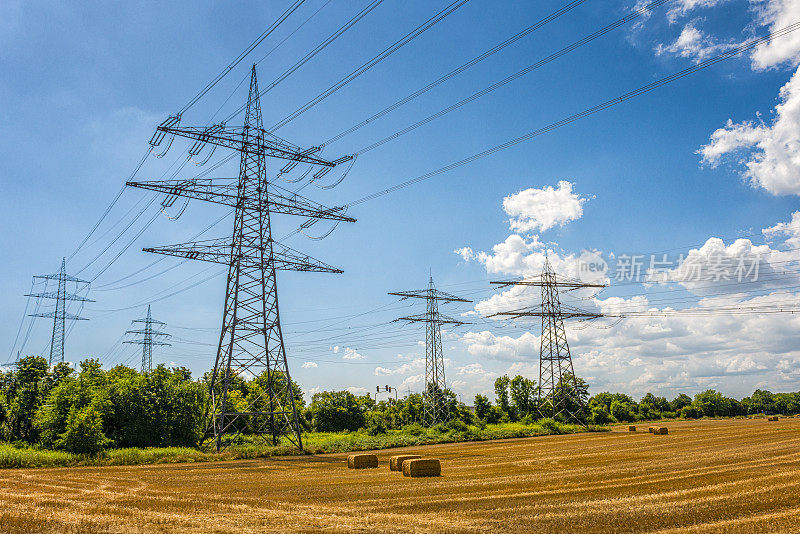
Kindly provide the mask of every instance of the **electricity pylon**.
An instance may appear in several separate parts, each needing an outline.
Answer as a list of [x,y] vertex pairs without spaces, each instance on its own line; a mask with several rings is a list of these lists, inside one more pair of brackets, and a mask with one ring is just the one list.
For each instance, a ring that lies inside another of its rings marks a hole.
[[78,286],[82,285],[87,289],[90,282],[82,280],[66,274],[65,267],[65,259],[62,257],[62,264],[59,273],[44,275],[35,275],[34,278],[57,281],[57,287],[56,291],[24,295],[31,297],[51,299],[55,300],[55,308],[52,312],[30,314],[31,317],[54,318],[50,347],[49,364],[64,362],[64,347],[66,327],[66,320],[89,320],[66,312],[66,301],[94,302],[94,301],[76,294],[67,292],[67,282],[76,283],[76,292]]
[[148,305],[146,318],[133,320],[131,324],[143,323],[143,328],[126,331],[126,334],[133,334],[141,337],[136,339],[123,341],[122,343],[142,345],[142,356],[141,373],[147,373],[152,370],[152,352],[153,346],[171,346],[171,344],[161,340],[171,337],[168,333],[153,329],[153,324],[162,327],[167,323],[152,319],[151,312],[151,305]]
[[444,398],[446,387],[444,363],[441,336],[441,324],[463,325],[468,323],[438,313],[438,303],[461,302],[471,302],[471,301],[436,289],[431,275],[428,289],[397,292],[390,292],[389,295],[399,296],[403,299],[412,298],[426,299],[427,303],[426,313],[402,317],[395,321],[420,322],[426,323],[426,358],[425,391],[423,399],[423,423],[429,427],[448,420],[450,416],[448,408]]
[[602,314],[584,311],[572,306],[561,304],[559,296],[559,287],[569,291],[584,288],[603,288],[605,284],[588,283],[557,276],[547,258],[541,275],[533,279],[513,281],[493,281],[489,283],[505,286],[517,285],[541,287],[541,305],[497,313],[490,316],[508,316],[512,318],[529,317],[541,317],[541,323],[538,407],[542,416],[555,418],[560,416],[586,424],[586,408],[580,394],[564,326],[564,319],[578,318],[584,321],[602,317]]
[[[131,186],[165,193],[171,196],[202,200],[236,207],[232,237],[147,249],[143,251],[229,265],[221,333],[211,383],[211,418],[207,435],[213,438],[219,451],[245,430],[271,439],[276,445],[284,435],[302,451],[301,430],[281,331],[276,276],[277,270],[338,273],[342,271],[283,245],[272,238],[270,213],[288,214],[308,217],[304,227],[319,219],[354,222],[353,218],[345,216],[345,207],[328,208],[276,186],[267,179],[266,156],[290,160],[280,172],[287,172],[300,163],[321,167],[313,176],[318,178],[353,156],[345,156],[331,162],[314,156],[322,147],[302,149],[264,131],[255,66],[252,68],[249,92],[243,127],[232,127],[222,124],[206,127],[180,127],[180,116],[171,117],[159,126],[150,143],[155,147],[168,135],[186,137],[196,142],[189,150],[190,156],[195,155],[208,143],[236,150],[241,154],[239,176],[235,182],[223,179],[200,179],[147,182],[127,182]],[[247,398],[231,397],[236,377],[265,379],[260,390]]]

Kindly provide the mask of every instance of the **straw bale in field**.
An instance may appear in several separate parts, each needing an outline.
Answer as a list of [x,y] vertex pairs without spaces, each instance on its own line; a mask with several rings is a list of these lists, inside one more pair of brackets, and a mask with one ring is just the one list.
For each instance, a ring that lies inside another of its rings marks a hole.
[[633,432],[637,431],[636,430],[636,426],[634,425],[629,425],[628,427],[628,431]]
[[405,460],[416,459],[422,458],[420,455],[398,455],[390,457],[390,463],[389,467],[391,471],[403,471],[403,463]]
[[656,435],[667,435],[668,433],[668,428],[666,427],[652,427],[652,433]]
[[768,416],[768,421],[777,421],[779,420],[778,416],[770,416],[769,418]]
[[403,475],[409,477],[424,477],[437,476],[441,475],[441,467],[439,459],[427,458],[421,458],[417,459],[410,459],[402,462],[402,467]]
[[352,454],[348,456],[348,468],[352,469],[373,468],[378,468],[378,459],[376,454]]
[[651,426],[650,426],[648,430],[649,433],[654,433],[654,432],[657,427]]

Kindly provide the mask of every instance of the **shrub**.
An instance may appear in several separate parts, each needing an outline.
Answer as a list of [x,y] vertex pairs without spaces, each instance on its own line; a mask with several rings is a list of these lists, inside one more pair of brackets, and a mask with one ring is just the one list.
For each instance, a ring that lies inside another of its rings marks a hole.
[[557,434],[561,433],[561,428],[558,422],[557,422],[551,418],[545,418],[538,421],[538,424],[544,429],[553,434]]
[[610,414],[604,405],[593,407],[591,413],[591,422],[594,424],[601,425],[608,424],[611,420]]
[[100,412],[90,405],[82,409],[71,411],[68,417],[66,430],[55,443],[57,448],[70,452],[84,454],[95,455],[107,447],[112,442],[104,434],[102,428],[102,418]]
[[618,422],[628,422],[636,420],[635,405],[625,401],[615,400],[611,403],[610,410],[611,414]]
[[415,436],[423,435],[426,431],[424,427],[418,423],[412,423],[402,427],[402,432]]
[[387,433],[387,426],[382,412],[369,412],[367,414],[365,432],[368,434],[373,436]]
[[469,426],[461,420],[457,419],[452,419],[444,424],[445,429],[452,431],[461,432],[466,432],[469,430]]
[[693,405],[685,406],[680,410],[680,417],[690,419],[700,418],[704,416],[703,410]]
[[531,413],[523,417],[520,421],[522,424],[527,425],[533,425],[537,423],[537,419],[535,415]]

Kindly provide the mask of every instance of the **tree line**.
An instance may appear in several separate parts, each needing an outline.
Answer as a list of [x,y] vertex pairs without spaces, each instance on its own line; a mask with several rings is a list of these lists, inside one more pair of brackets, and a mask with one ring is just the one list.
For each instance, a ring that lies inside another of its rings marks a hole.
[[[14,368],[0,374],[0,439],[54,449],[91,454],[110,447],[130,447],[197,446],[203,439],[208,414],[210,374],[193,379],[190,370],[181,367],[169,369],[162,364],[146,374],[122,365],[105,371],[97,360],[85,360],[75,369],[64,363],[49,367],[45,358],[30,356],[20,360]],[[494,404],[485,395],[476,395],[472,407],[465,406],[451,390],[410,394],[403,398],[375,401],[370,394],[356,395],[349,391],[325,391],[313,394],[309,405],[305,402],[301,388],[295,383],[291,384],[303,430],[319,432],[360,431],[375,435],[394,430],[420,431],[425,395],[438,395],[451,416],[449,422],[439,425],[442,432],[451,429],[464,430],[467,426],[511,422],[531,423],[540,418],[539,391],[535,381],[521,376],[501,376],[495,382]],[[681,417],[732,416],[760,413],[794,414],[800,412],[800,393],[779,393],[757,390],[749,397],[737,400],[710,389],[692,397],[682,394],[671,400],[648,393],[638,403],[626,394],[605,392],[589,397],[586,382],[579,378],[566,377],[556,388],[556,393],[572,399],[581,398],[588,422],[598,424]],[[264,392],[269,385],[265,374],[246,380],[240,377],[232,380],[228,398],[234,409],[242,409],[254,402],[266,402]],[[238,422],[244,435],[259,422],[243,419]],[[284,384],[272,384],[274,389],[285,384],[285,376],[275,372],[271,378]],[[581,406],[573,401],[570,411],[579,412]]]

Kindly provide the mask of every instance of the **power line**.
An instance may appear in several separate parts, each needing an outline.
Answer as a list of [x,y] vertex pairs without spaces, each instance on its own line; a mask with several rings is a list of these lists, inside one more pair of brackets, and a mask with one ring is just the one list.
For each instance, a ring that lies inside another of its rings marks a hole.
[[600,37],[621,26],[638,18],[669,0],[657,0],[593,33],[531,65],[489,86],[450,106],[361,149],[356,153],[364,154],[443,116],[470,103],[503,86],[535,70]]
[[343,131],[324,142],[324,145],[329,145],[339,140],[404,105],[448,80],[460,74],[531,33],[535,31],[581,4],[587,0],[574,0],[542,19],[492,48],[446,74],[422,88],[365,119],[361,122]]
[[275,21],[244,50],[210,82],[203,87],[200,92],[187,103],[178,113],[179,116],[184,113],[209,91],[233,69],[262,42],[270,35],[297,9],[303,4],[305,0],[297,0]]
[[[470,0],[456,0],[410,32],[343,78],[302,106],[271,127],[269,131],[273,132],[281,128],[321,102],[382,61],[414,39],[454,12]],[[580,0],[578,3],[586,0]]]
[[[263,89],[259,94],[259,98],[263,96],[297,70],[332,43],[339,37],[374,9],[381,4],[383,0],[373,0],[373,1],[327,38],[319,44],[291,67]],[[223,120],[223,123],[227,123],[246,109],[246,104],[238,108]]]
[[437,169],[352,201],[347,205],[354,206],[375,199],[449,171],[504,150],[572,123],[637,97],[699,71],[720,62],[734,57],[761,44],[786,35],[800,28],[800,21],[761,37],[753,39],[739,46],[661,79],[628,92],[624,94],[545,126]]
[[[104,220],[121,196],[125,188],[123,184],[123,188],[119,191],[110,204],[104,211],[98,220],[83,239],[66,260],[68,263],[82,248]],[[132,180],[141,168],[150,153],[150,147],[148,147],[142,157],[128,177],[128,180]]]
[[[13,358],[13,354],[20,336],[27,314],[28,308],[32,297],[28,295],[22,317],[15,337],[9,354],[9,362]],[[29,295],[33,293],[34,286],[36,281],[35,277],[32,281],[31,286],[29,291]]]

